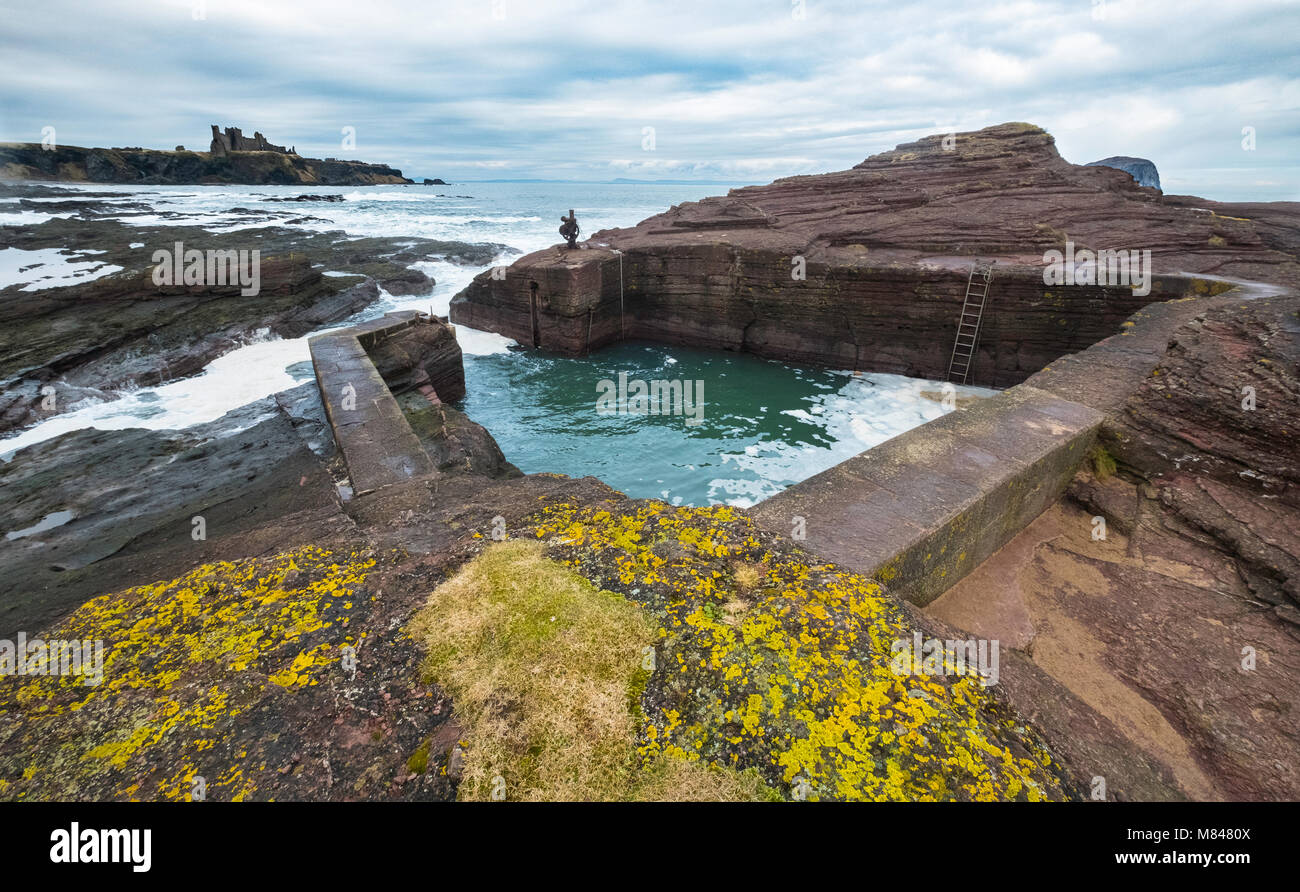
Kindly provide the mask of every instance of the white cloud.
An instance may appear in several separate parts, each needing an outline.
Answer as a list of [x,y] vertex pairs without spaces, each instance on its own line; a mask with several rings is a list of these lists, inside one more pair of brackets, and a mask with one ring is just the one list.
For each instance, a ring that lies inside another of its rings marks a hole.
[[[1013,0],[972,4],[957,0],[919,4],[808,0],[806,19],[794,20],[787,2],[648,3],[635,0],[502,0],[503,18],[494,19],[492,0],[366,0],[206,0],[203,20],[192,18],[193,0],[47,0],[6,14],[0,45],[0,139],[34,140],[51,123],[65,144],[202,145],[210,123],[237,124],[313,154],[338,154],[340,127],[357,127],[359,157],[376,161],[412,159],[408,174],[466,178],[505,168],[520,176],[603,175],[620,159],[642,170],[670,169],[706,178],[758,178],[844,168],[896,143],[928,133],[1013,120],[1037,122],[1056,132],[1062,153],[1077,162],[1120,153],[1150,157],[1173,183],[1196,171],[1232,169],[1241,175],[1216,179],[1264,197],[1300,197],[1300,68],[1293,44],[1300,27],[1300,5],[1279,0],[1106,0],[1104,16],[1094,20],[1089,0]],[[1248,124],[1258,129],[1258,152],[1241,152],[1239,130]],[[656,153],[640,153],[644,126],[656,127]]]

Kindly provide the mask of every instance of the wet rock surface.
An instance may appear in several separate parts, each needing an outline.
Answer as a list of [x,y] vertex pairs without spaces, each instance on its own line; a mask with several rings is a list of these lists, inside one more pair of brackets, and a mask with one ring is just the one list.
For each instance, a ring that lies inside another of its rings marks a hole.
[[[335,447],[313,384],[247,405],[212,423],[177,432],[133,429],[123,431],[79,430],[20,451],[0,466],[0,524],[7,536],[0,544],[0,614],[5,638],[20,629],[35,630],[85,600],[127,580],[146,581],[153,574],[237,554],[249,547],[254,555],[291,529],[307,535],[341,522],[331,475]],[[8,537],[62,511],[73,516],[60,526],[22,538]],[[197,538],[195,517],[202,517],[202,538]]]
[[[433,279],[410,265],[438,258],[460,263],[487,263],[505,247],[411,238],[351,238],[341,231],[320,233],[273,227],[214,233],[197,226],[131,226],[115,221],[78,217],[0,228],[0,249],[57,250],[70,259],[121,270],[94,279],[44,287],[39,266],[28,271],[33,285],[16,284],[0,289],[0,433],[40,421],[84,399],[112,399],[122,388],[151,386],[199,373],[209,362],[255,337],[295,338],[350,317],[376,302],[381,287],[393,294],[419,294],[433,289]],[[184,250],[248,252],[259,251],[259,291],[245,295],[245,282],[221,284],[154,284],[154,251],[176,252],[178,243]],[[21,195],[52,187],[17,186],[5,188]],[[75,202],[93,206],[99,199],[82,197]]]

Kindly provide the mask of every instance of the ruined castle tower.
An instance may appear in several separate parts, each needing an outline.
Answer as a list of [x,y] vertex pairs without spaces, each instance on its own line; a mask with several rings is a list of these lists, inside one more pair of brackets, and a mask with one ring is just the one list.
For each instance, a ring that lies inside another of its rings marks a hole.
[[223,156],[233,151],[269,151],[284,154],[296,154],[296,148],[287,148],[269,143],[261,133],[255,131],[253,137],[245,137],[239,127],[228,127],[222,133],[217,125],[213,123],[210,150],[213,155]]

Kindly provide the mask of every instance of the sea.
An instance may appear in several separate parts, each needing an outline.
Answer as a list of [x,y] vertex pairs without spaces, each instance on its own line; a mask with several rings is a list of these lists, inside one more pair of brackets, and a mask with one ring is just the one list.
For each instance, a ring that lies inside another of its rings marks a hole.
[[[660,498],[677,505],[750,505],[992,390],[967,386],[943,393],[942,385],[901,376],[799,366],[740,354],[642,342],[624,342],[579,359],[527,349],[497,334],[456,326],[465,361],[467,395],[459,407],[494,435],[507,459],[524,471],[593,476],[634,498]],[[321,219],[292,224],[305,230],[342,230],[352,236],[418,237],[503,244],[524,254],[557,243],[560,217],[573,208],[586,237],[602,228],[630,226],[673,205],[725,192],[726,186],[709,185],[469,182],[444,186],[306,187],[84,185],[69,188],[122,195],[105,201],[140,201],[158,212],[117,217],[127,225],[193,225],[224,233],[257,224],[231,209],[258,207],[261,199],[297,194],[338,194],[343,202],[261,205]],[[116,399],[89,399],[61,414],[0,440],[0,460],[79,428],[177,430],[215,420],[230,411],[313,379],[306,337],[289,340],[261,331],[190,378],[121,392]],[[22,283],[25,290],[59,287],[117,271],[96,262],[92,253],[0,249],[0,287]],[[482,268],[435,260],[415,265],[437,281],[431,293],[411,296],[382,295],[379,301],[341,326],[406,308],[447,316],[450,301]],[[0,227],[32,225],[62,214],[0,201]],[[680,391],[692,400],[637,401],[637,381],[662,396]],[[132,242],[147,267],[153,251],[142,243]],[[516,255],[504,252],[495,262],[508,263]]]

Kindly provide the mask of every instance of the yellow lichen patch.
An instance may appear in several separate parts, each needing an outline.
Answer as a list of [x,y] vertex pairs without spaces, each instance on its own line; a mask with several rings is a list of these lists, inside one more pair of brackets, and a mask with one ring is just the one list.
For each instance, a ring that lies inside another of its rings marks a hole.
[[314,685],[323,669],[340,658],[351,599],[375,561],[360,555],[340,556],[310,545],[269,559],[207,564],[177,579],[145,585],[90,600],[59,625],[43,634],[45,640],[103,641],[102,682],[90,686],[78,675],[9,676],[0,680],[0,776],[9,781],[4,795],[16,798],[189,798],[194,777],[203,777],[211,798],[243,798],[256,792],[242,761],[247,753],[225,746],[232,723],[271,693]]
[[[913,636],[902,609],[872,581],[763,538],[748,518],[728,507],[684,508],[652,502],[631,504],[621,515],[567,505],[549,506],[536,516],[533,533],[578,573],[616,581],[624,595],[645,605],[658,618],[656,668],[646,684],[639,752],[649,762],[663,755],[702,765],[757,769],[770,783],[796,798],[858,800],[972,800],[1068,798],[1062,779],[1044,745],[970,672],[951,665],[946,676],[896,674],[891,658],[892,643]],[[738,596],[735,566],[762,568],[761,579],[745,579],[746,599]]]

